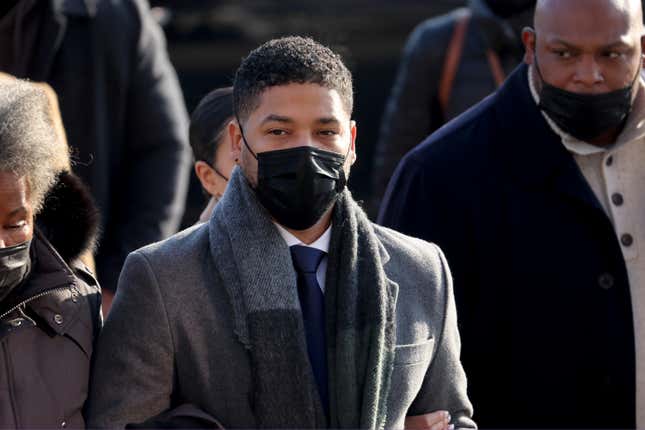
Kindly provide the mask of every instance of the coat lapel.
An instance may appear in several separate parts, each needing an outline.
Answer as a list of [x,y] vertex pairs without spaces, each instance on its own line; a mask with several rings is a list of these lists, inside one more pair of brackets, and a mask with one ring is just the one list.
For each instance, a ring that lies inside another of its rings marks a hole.
[[574,204],[580,204],[605,215],[604,210],[577,165],[574,158],[563,145],[560,138],[549,126],[531,95],[528,83],[528,66],[524,64],[517,68],[497,94],[496,110],[502,125],[502,137],[496,147],[505,166],[522,185],[529,188],[540,187],[547,188]]

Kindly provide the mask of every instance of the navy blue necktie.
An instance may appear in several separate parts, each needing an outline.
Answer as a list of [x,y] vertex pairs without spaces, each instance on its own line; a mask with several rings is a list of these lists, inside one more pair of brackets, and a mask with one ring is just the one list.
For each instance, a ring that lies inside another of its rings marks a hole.
[[326,415],[328,415],[328,404],[327,358],[325,326],[325,312],[324,295],[317,280],[316,273],[319,265],[326,253],[315,248],[296,245],[290,248],[294,266],[298,274],[297,281],[298,293],[302,311],[306,335],[308,353],[320,396]]

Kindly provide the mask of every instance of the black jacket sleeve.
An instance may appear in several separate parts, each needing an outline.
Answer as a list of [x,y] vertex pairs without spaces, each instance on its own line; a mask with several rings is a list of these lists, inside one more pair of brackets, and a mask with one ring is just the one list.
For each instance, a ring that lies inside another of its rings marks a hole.
[[132,64],[131,79],[128,87],[124,154],[125,172],[124,188],[117,190],[113,196],[116,217],[109,224],[110,236],[103,239],[102,247],[103,261],[99,262],[101,283],[104,288],[115,289],[120,270],[127,254],[140,247],[162,239],[177,231],[182,217],[187,190],[191,157],[187,141],[188,118],[177,77],[167,55],[165,40],[162,30],[150,15],[147,3],[142,0],[137,0],[120,6],[130,8],[137,44]]
[[428,135],[442,125],[444,121],[438,100],[438,92],[446,49],[452,36],[455,20],[453,15],[447,15],[426,21],[418,26],[408,38],[394,86],[387,104],[375,152],[372,187],[373,205],[376,209],[383,196],[389,180],[397,165],[404,155],[418,144]]
[[[468,199],[472,198],[471,191],[463,187],[462,180],[463,173],[459,162],[454,159],[459,156],[458,151],[449,151],[450,155],[425,154],[421,158],[415,150],[403,159],[394,174],[386,192],[378,219],[378,223],[411,236],[435,243],[444,251],[455,278],[455,285],[459,287],[472,269],[472,250],[469,245],[472,241],[472,222],[467,204]],[[456,293],[459,302],[461,292],[457,287]],[[443,145],[451,145],[452,142],[436,142]]]

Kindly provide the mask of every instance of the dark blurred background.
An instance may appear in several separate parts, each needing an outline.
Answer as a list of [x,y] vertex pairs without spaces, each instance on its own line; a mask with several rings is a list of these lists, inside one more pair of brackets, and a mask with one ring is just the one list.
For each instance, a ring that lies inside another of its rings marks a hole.
[[[299,0],[270,1],[266,0],[225,1],[213,0],[187,0],[161,1],[150,0],[153,12],[166,31],[170,56],[179,76],[189,113],[207,92],[216,87],[231,85],[234,73],[242,58],[251,50],[269,39],[286,35],[308,35],[326,44],[342,54],[354,77],[355,101],[354,117],[359,127],[357,147],[358,159],[352,171],[350,188],[358,201],[369,199],[374,145],[378,136],[380,121],[395,75],[403,46],[407,37],[414,27],[425,19],[464,5],[465,0],[329,0],[325,1]],[[193,174],[183,227],[194,223],[205,203],[198,181]]]

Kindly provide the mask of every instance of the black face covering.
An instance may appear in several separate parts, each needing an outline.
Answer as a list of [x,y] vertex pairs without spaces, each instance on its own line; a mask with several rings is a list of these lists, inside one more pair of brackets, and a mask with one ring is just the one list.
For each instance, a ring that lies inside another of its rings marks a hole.
[[251,153],[258,161],[258,181],[255,191],[261,203],[278,223],[293,230],[304,230],[313,226],[336,201],[346,185],[346,178],[343,166],[347,157],[337,153],[306,146],[288,149],[262,152],[256,155],[251,149],[242,132],[243,141]]
[[31,240],[21,244],[9,247],[0,248],[0,301],[9,295],[9,293],[25,279],[29,273],[30,265],[30,248]]
[[588,141],[600,136],[604,133],[621,126],[631,111],[632,105],[632,90],[640,75],[640,68],[631,84],[625,88],[601,94],[584,94],[570,92],[548,84],[543,78],[536,60],[535,67],[542,83],[539,107],[566,133],[582,141]]
[[537,0],[484,0],[494,14],[502,18],[508,18],[510,17],[526,11],[535,6]]

